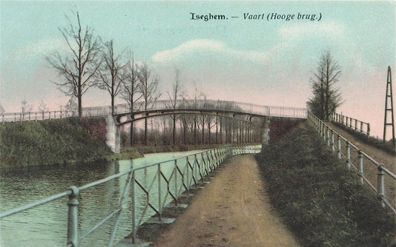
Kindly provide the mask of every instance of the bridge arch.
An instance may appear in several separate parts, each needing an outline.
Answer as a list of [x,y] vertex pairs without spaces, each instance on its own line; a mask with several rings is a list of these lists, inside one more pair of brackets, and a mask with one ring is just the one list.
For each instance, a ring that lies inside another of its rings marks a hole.
[[[138,121],[145,120],[152,118],[167,116],[183,116],[190,115],[194,116],[194,144],[197,144],[197,125],[198,117],[201,117],[201,141],[205,139],[205,127],[208,135],[208,144],[210,144],[211,134],[211,125],[209,121],[207,128],[205,126],[205,118],[211,117],[216,120],[214,125],[216,129],[215,134],[215,143],[218,143],[218,136],[220,131],[221,139],[225,136],[225,143],[243,143],[252,142],[261,143],[264,135],[267,143],[268,143],[269,135],[269,124],[264,124],[270,120],[268,116],[259,114],[233,110],[213,109],[181,108],[177,108],[175,109],[153,109],[145,111],[128,112],[114,115],[108,119],[108,125],[114,127],[107,133],[112,133],[113,136],[109,136],[108,143],[114,152],[119,152],[121,143],[120,138],[120,127],[127,124],[133,124]],[[145,139],[145,145],[147,142],[147,129],[145,129],[144,137]],[[222,124],[225,120],[229,121],[227,125]]]

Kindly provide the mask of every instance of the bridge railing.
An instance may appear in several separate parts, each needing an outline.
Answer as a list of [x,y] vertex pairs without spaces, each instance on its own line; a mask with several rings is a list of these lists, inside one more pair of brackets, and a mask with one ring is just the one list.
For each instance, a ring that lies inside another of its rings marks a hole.
[[4,113],[0,114],[0,122],[12,122],[31,121],[35,121],[51,119],[57,119],[66,118],[70,117],[77,116],[75,112],[69,111],[47,111],[43,112],[29,112],[21,113],[23,112],[13,113]]
[[368,136],[370,136],[370,123],[366,122],[340,114],[336,113],[334,113],[331,120],[336,123],[340,124],[350,129],[356,131],[354,132],[359,132]]
[[396,215],[396,174],[390,169],[395,169],[388,164],[382,164],[356,146],[322,121],[313,114],[309,112],[308,115],[308,121],[310,121],[320,136],[340,160],[344,160],[347,168],[355,170],[362,184],[367,184],[370,189],[377,194],[377,196],[383,206],[388,206]]
[[[176,103],[176,108],[189,106],[190,107],[220,110],[218,109],[226,110],[237,109],[244,112],[276,117],[301,118],[306,118],[306,108],[274,106],[267,106],[247,103],[239,102],[215,100],[203,99],[199,99],[197,100],[178,100]],[[19,112],[11,113],[6,113],[0,114],[0,122],[7,122],[36,121],[40,120],[64,118],[78,116],[77,111],[47,111],[43,112],[29,112],[23,113]],[[111,115],[111,106],[96,106],[94,107],[83,107],[82,112],[82,116],[87,117],[101,117]],[[168,100],[158,100],[149,106],[148,110],[169,109],[172,102]],[[126,104],[117,104],[115,107],[115,113],[118,114],[130,112],[130,107]],[[143,109],[143,102],[135,102],[134,111],[138,111]]]
[[[217,168],[227,157],[247,153],[258,153],[262,149],[258,146],[225,147],[212,149],[189,155],[136,168],[132,167],[125,171],[78,187],[73,185],[69,190],[17,208],[0,213],[0,220],[16,214],[26,214],[28,210],[57,201],[67,199],[67,219],[62,219],[67,221],[66,246],[71,247],[83,246],[87,244],[87,239],[100,229],[107,227],[104,233],[108,235],[108,243],[102,243],[101,245],[113,246],[127,234],[131,234],[134,241],[140,225],[147,221],[156,219],[160,223],[166,220],[162,215],[163,210],[172,203],[177,205],[183,192],[189,192],[194,187],[204,182],[205,178]],[[103,216],[93,225],[85,226],[81,221],[84,211],[80,208],[84,198],[84,191],[97,189],[105,184],[116,181],[120,186],[120,191],[116,202],[112,196],[107,203],[111,205],[107,214]],[[130,229],[120,229],[120,221],[129,221]],[[129,216],[122,219],[121,215]]]

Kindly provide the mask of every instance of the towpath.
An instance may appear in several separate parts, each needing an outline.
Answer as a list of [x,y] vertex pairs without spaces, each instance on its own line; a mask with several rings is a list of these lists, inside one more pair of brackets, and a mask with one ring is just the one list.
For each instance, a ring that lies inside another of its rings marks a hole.
[[209,184],[196,195],[191,204],[185,213],[179,216],[174,224],[160,236],[155,246],[166,247],[215,247],[226,246],[245,247],[299,246],[293,235],[282,223],[276,212],[271,206],[268,195],[265,189],[265,182],[260,174],[259,168],[253,156],[249,155],[236,157],[227,164],[216,175]]

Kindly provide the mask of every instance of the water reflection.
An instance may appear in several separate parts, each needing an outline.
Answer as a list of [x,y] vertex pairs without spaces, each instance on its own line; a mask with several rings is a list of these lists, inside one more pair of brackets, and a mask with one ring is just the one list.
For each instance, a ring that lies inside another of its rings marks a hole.
[[[72,185],[79,186],[121,172],[127,171],[131,166],[140,167],[157,162],[190,154],[198,151],[188,152],[150,154],[143,158],[132,161],[120,161],[106,164],[100,163],[82,166],[58,167],[50,167],[34,170],[0,174],[0,212],[29,203],[66,190]],[[67,199],[62,199],[16,215],[0,220],[0,246],[18,247],[23,246],[65,246],[66,241],[67,217]],[[80,223],[80,236],[84,235],[88,229],[95,225],[103,218],[119,206],[120,197],[128,176],[124,175],[119,179],[110,181],[93,189],[84,190],[81,194],[79,211]],[[113,218],[96,232],[83,240],[81,246],[103,246],[107,244],[107,239],[113,228],[116,217]],[[120,220],[116,238],[120,239],[128,234],[132,228],[131,214],[130,207],[126,207],[120,215]],[[146,185],[151,182],[155,172],[149,169],[142,171],[143,181]],[[146,199],[142,192],[137,192],[142,201]],[[131,200],[129,195],[124,202],[130,204]],[[144,171],[148,176],[143,176]]]

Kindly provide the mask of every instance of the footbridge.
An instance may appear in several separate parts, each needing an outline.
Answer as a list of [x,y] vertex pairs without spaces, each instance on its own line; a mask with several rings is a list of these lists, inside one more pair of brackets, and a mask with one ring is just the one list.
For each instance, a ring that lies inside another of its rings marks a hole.
[[173,104],[174,107],[169,107],[170,101],[165,101],[144,110],[137,110],[131,111],[124,108],[124,113],[117,107],[117,113],[107,118],[108,134],[108,144],[112,149],[116,153],[120,152],[120,128],[125,125],[130,124],[132,130],[135,122],[144,121],[144,144],[147,144],[147,120],[153,118],[158,118],[170,116],[173,121],[173,140],[177,128],[186,136],[187,129],[191,130],[194,140],[193,144],[196,144],[198,131],[200,131],[203,139],[206,132],[209,135],[207,144],[211,144],[211,131],[215,132],[215,144],[239,143],[253,143],[251,142],[266,144],[269,139],[269,134],[270,119],[306,119],[306,108],[266,106],[238,102],[205,100],[206,101],[179,101]]

